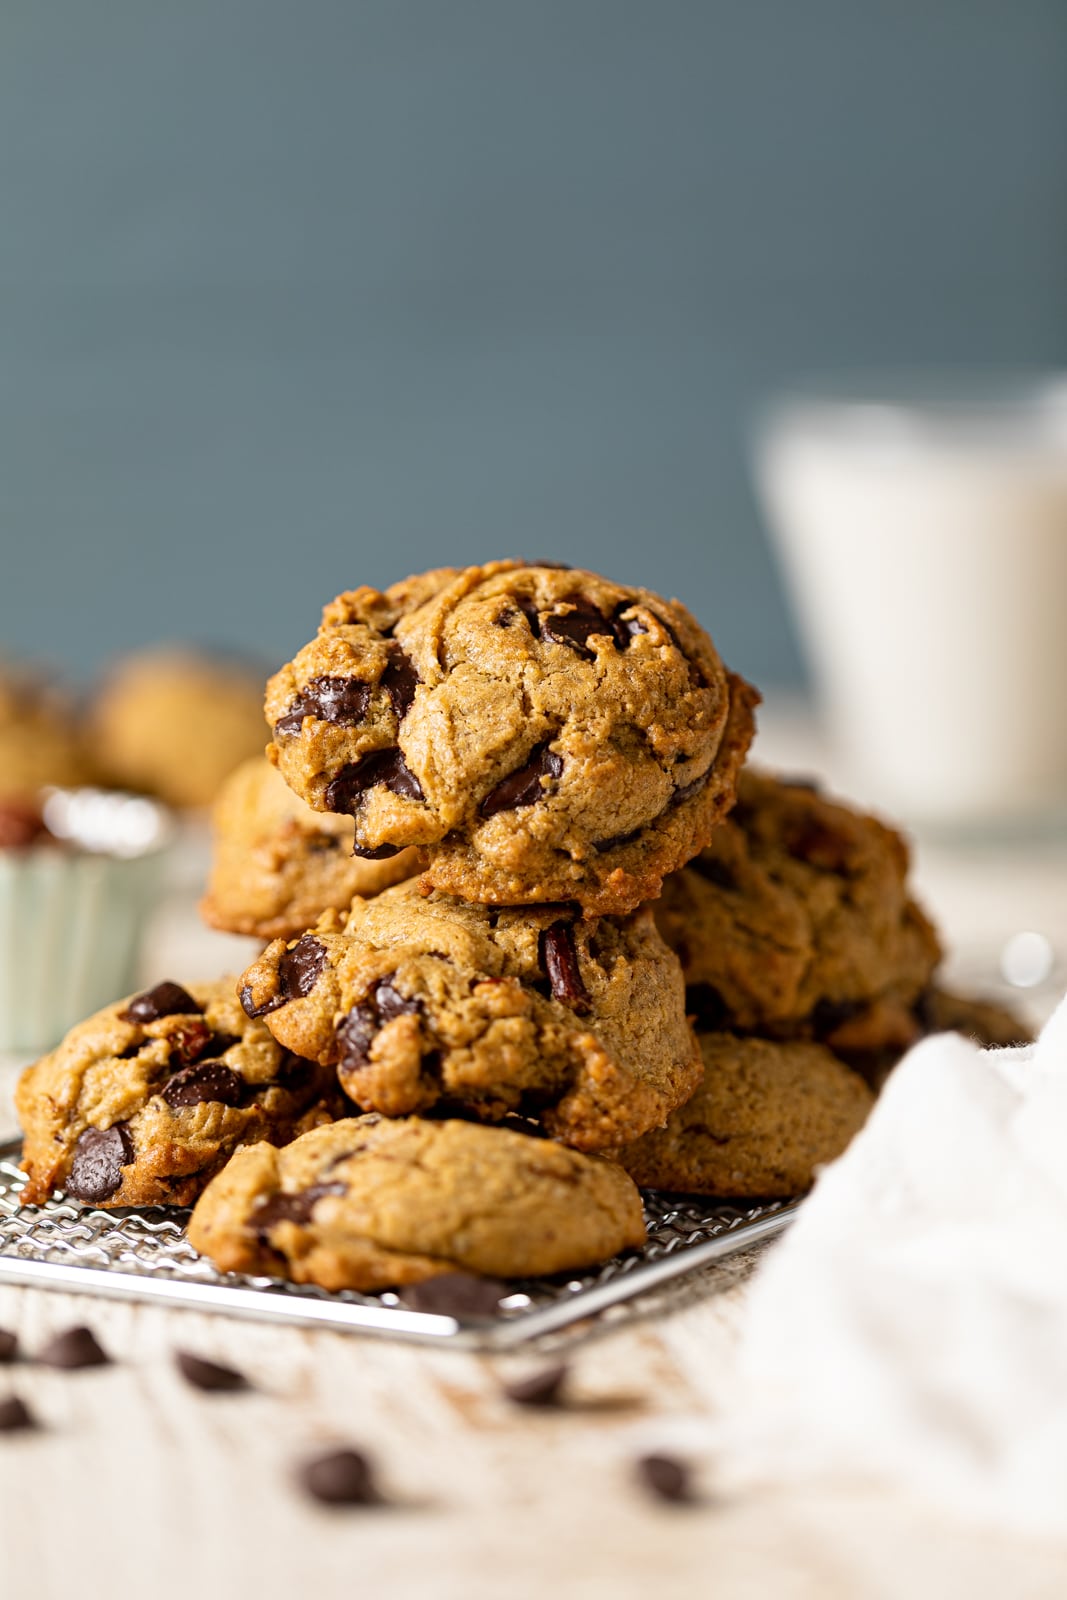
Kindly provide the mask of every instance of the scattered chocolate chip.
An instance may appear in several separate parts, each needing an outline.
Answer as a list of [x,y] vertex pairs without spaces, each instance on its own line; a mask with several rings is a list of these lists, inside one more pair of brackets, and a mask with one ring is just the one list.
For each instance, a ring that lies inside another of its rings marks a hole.
[[315,1205],[319,1199],[329,1195],[344,1195],[347,1191],[344,1182],[323,1182],[293,1194],[279,1192],[262,1203],[255,1209],[252,1220],[257,1232],[262,1238],[274,1226],[287,1221],[302,1225],[310,1221]]
[[676,1458],[665,1454],[651,1454],[637,1459],[635,1466],[638,1478],[644,1488],[655,1497],[671,1503],[683,1503],[692,1500],[691,1477],[687,1464]]
[[702,1032],[715,1032],[728,1028],[730,1019],[728,1007],[720,991],[709,983],[698,983],[687,986],[685,1001],[687,1015],[692,1016],[695,1028]]
[[191,1386],[206,1392],[233,1392],[250,1388],[244,1375],[232,1368],[219,1364],[183,1350],[177,1350],[175,1354],[175,1362],[182,1375]]
[[625,833],[618,834],[598,842],[594,846],[598,853],[604,853],[615,848],[621,847],[634,842],[639,836],[642,829],[638,828]]
[[536,747],[523,767],[505,777],[482,800],[479,810],[482,818],[489,818],[503,811],[531,805],[545,798],[547,792],[540,781],[544,778],[559,779],[563,771],[563,757],[550,750],[547,742]]
[[375,1484],[370,1463],[363,1454],[350,1448],[325,1454],[305,1462],[299,1469],[299,1480],[306,1491],[315,1499],[327,1505],[346,1505],[369,1506],[382,1504],[382,1497]]
[[0,1400],[0,1432],[24,1431],[36,1426],[35,1419],[23,1401],[14,1395]]
[[182,986],[165,980],[149,990],[137,995],[120,1015],[121,1019],[144,1024],[175,1014],[200,1015],[204,1010]]
[[565,612],[554,611],[542,621],[542,638],[567,646],[583,657],[593,660],[595,653],[588,646],[588,640],[594,636],[614,637],[613,626],[593,603],[581,594],[566,596],[561,603],[572,608]]
[[108,1129],[86,1128],[77,1141],[70,1170],[64,1186],[66,1193],[86,1202],[99,1202],[113,1195],[122,1184],[122,1168],[134,1160],[134,1148],[125,1123],[117,1123]]
[[188,1066],[172,1076],[161,1091],[163,1100],[174,1109],[211,1102],[233,1107],[241,1104],[248,1086],[243,1078],[222,1062],[211,1061]]
[[381,679],[381,685],[387,690],[397,721],[402,721],[414,700],[416,689],[420,681],[414,665],[399,644],[393,643],[389,648],[389,660]]
[[353,855],[366,860],[378,860],[389,859],[399,854],[404,847],[389,844],[385,844],[375,847],[365,847],[356,842],[351,850]]
[[440,1274],[401,1290],[400,1299],[407,1308],[415,1311],[452,1316],[458,1320],[493,1317],[497,1314],[500,1300],[508,1293],[507,1285],[499,1281],[462,1272]]
[[0,1364],[12,1363],[17,1357],[18,1342],[17,1337],[14,1333],[4,1329],[0,1329]]
[[325,794],[327,810],[354,815],[367,791],[381,784],[399,796],[419,800],[425,798],[419,782],[407,766],[399,748],[394,747],[371,752],[356,762],[345,764],[327,787]]
[[625,601],[619,603],[612,612],[610,624],[616,645],[620,651],[624,651],[635,636],[649,632],[647,626],[637,617],[625,617],[624,613],[634,609],[634,602]]
[[393,974],[379,980],[374,989],[359,1003],[353,1007],[337,1027],[336,1038],[340,1048],[339,1065],[343,1070],[355,1071],[367,1064],[371,1044],[382,1026],[399,1015],[419,1013],[423,1008],[420,1000],[406,997],[393,985]]
[[241,1005],[250,1018],[258,1018],[275,1010],[295,999],[306,997],[314,987],[326,963],[327,953],[325,947],[310,934],[304,934],[292,949],[286,952],[278,961],[278,989],[268,1000],[259,1005],[255,1004],[251,986],[245,985],[240,992]]
[[567,1005],[578,1014],[587,1014],[591,1009],[589,997],[581,975],[572,925],[565,921],[557,921],[541,932],[540,939],[540,958],[549,978],[553,998]]
[[370,686],[353,678],[344,676],[319,676],[309,681],[274,728],[275,734],[283,737],[300,733],[304,717],[308,715],[332,724],[347,727],[357,726],[364,720],[370,693]]
[[504,1392],[508,1399],[521,1406],[550,1408],[560,1405],[568,1370],[563,1363],[550,1366],[521,1379],[504,1384]]
[[110,1359],[88,1327],[75,1326],[53,1337],[37,1355],[37,1360],[42,1364],[64,1370],[74,1370],[110,1364]]
[[184,1066],[198,1060],[213,1043],[214,1036],[210,1027],[201,1017],[180,1023],[168,1036],[171,1061]]
[[692,871],[705,880],[726,891],[736,890],[738,886],[734,872],[728,864],[708,855],[699,855],[688,864]]

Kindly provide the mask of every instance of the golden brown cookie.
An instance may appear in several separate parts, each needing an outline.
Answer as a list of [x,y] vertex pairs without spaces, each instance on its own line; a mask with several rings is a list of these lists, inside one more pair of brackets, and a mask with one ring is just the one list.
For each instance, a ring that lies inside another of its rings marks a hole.
[[51,785],[75,787],[93,782],[95,774],[79,729],[75,712],[62,694],[28,667],[20,668],[0,664],[0,800],[30,800],[42,786]]
[[497,561],[460,572],[423,575],[381,593],[365,587],[342,595],[325,609],[319,635],[269,681],[266,708],[275,735],[270,753],[291,787],[315,809],[353,814],[357,851],[377,860],[407,845],[427,850],[426,884],[471,901],[504,905],[577,900],[587,913],[625,913],[658,892],[663,877],[700,849],[734,798],[736,776],[752,734],[756,692],[724,669],[711,641],[681,604],[583,571]]
[[442,1106],[494,1121],[512,1112],[536,1113],[553,1136],[586,1151],[618,1143],[659,1125],[693,1091],[701,1073],[699,1052],[685,1016],[684,990],[678,963],[660,939],[647,907],[625,919],[580,919],[573,907],[493,908],[420,892],[417,879],[354,906],[345,923],[332,914],[292,946],[278,939],[241,978],[242,1001],[250,1015],[263,1016],[277,1039],[295,1052],[337,1065],[344,1091],[363,1108],[395,1116]]
[[69,1197],[98,1206],[191,1204],[238,1145],[268,1138],[280,1144],[344,1110],[332,1073],[281,1048],[261,1023],[248,1020],[236,998],[231,979],[190,989],[169,982],[104,1009],[72,1030],[57,1049],[23,1072],[16,1091],[16,1107],[24,1134],[22,1163],[30,1179],[22,1195],[23,1203],[39,1203],[59,1188]]
[[335,1289],[379,1290],[458,1270],[498,1277],[528,1277],[590,1266],[645,1241],[641,1200],[631,1180],[614,1164],[526,1134],[459,1121],[389,1120],[367,1115],[314,1130],[280,1152],[264,1144],[241,1150],[204,1193],[189,1224],[189,1241],[225,1271],[265,1273]]
[[703,1082],[689,1102],[673,1114],[665,1127],[611,1153],[641,1186],[734,1198],[783,1198],[801,1194],[809,1188],[819,1167],[839,1156],[866,1119],[875,1098],[863,1080],[821,1046],[806,1041],[780,1042],[722,1034],[700,1035],[705,1071]]
[[288,788],[281,775],[260,755],[242,764],[225,782],[214,810],[214,852],[207,892],[201,903],[202,916],[215,928],[265,939],[294,937],[312,925],[325,910],[347,908],[356,896],[370,897],[418,871],[419,856],[412,850],[382,861],[366,861],[352,854],[353,826],[351,817],[314,812]]
[[262,678],[242,665],[173,647],[130,656],[118,665],[101,689],[91,715],[91,733],[98,762],[115,786],[150,793],[179,808],[210,807],[227,775],[246,758],[262,752],[269,732],[262,719]]
[[682,963],[697,1024],[706,1029],[829,1033],[854,1011],[885,995],[909,1009],[928,982],[941,954],[933,927],[908,894],[908,849],[901,835],[874,818],[827,799],[812,788],[747,768],[741,775],[737,804],[700,857],[666,882],[655,912],[659,929]]

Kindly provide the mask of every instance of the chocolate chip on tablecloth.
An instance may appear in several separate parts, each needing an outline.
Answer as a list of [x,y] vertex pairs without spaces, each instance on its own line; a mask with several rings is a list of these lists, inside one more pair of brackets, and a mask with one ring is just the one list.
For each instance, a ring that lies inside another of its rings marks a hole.
[[235,1369],[212,1361],[185,1350],[177,1350],[175,1354],[175,1361],[179,1371],[191,1386],[205,1392],[235,1392],[248,1389],[250,1385],[244,1375]]
[[661,1500],[672,1503],[684,1503],[693,1500],[690,1469],[686,1463],[675,1457],[666,1454],[658,1453],[640,1457],[635,1464],[638,1480],[648,1493]]
[[383,1498],[375,1484],[370,1462],[362,1453],[352,1449],[343,1449],[318,1456],[304,1463],[299,1470],[299,1480],[307,1492],[319,1502],[330,1505],[372,1506],[383,1503]]
[[37,1353],[37,1361],[42,1364],[64,1370],[74,1370],[110,1364],[110,1358],[100,1345],[90,1328],[83,1326],[75,1326],[56,1335]]
[[551,1408],[561,1404],[568,1372],[567,1365],[560,1363],[549,1366],[522,1378],[508,1382],[502,1389],[507,1398],[516,1404],[534,1408]]
[[17,1336],[11,1331],[0,1328],[0,1364],[12,1363],[17,1358],[18,1344]]
[[35,1419],[23,1401],[14,1395],[0,1400],[0,1432],[11,1432],[28,1430],[36,1426]]

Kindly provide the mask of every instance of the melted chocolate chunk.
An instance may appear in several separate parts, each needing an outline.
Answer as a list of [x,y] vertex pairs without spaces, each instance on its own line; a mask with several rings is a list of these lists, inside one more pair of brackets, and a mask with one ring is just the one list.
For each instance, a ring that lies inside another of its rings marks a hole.
[[367,791],[378,785],[383,785],[398,796],[419,800],[425,798],[419,782],[407,766],[400,750],[395,747],[372,752],[353,763],[345,764],[327,787],[325,795],[327,810],[354,815]]
[[371,860],[378,860],[389,859],[399,854],[404,847],[389,844],[385,844],[375,847],[364,847],[357,843],[353,843],[352,854],[362,859]]
[[701,668],[685,652],[673,628],[658,613],[652,612],[654,616],[671,640],[675,647],[686,662],[692,687],[705,689],[708,685],[707,680]]
[[274,1083],[287,1090],[294,1091],[306,1087],[316,1070],[316,1064],[291,1052],[286,1052],[281,1062]]
[[309,715],[326,722],[345,727],[357,726],[364,720],[370,693],[370,686],[351,677],[339,676],[319,676],[309,681],[274,728],[275,735],[286,736],[300,734],[304,717]]
[[542,1369],[524,1378],[504,1384],[504,1393],[513,1403],[524,1406],[548,1408],[556,1406],[562,1402],[564,1386],[569,1372],[565,1364],[560,1363]]
[[587,1014],[591,1008],[588,994],[581,976],[572,924],[558,920],[540,934],[540,957],[549,978],[553,998],[567,1005],[578,1014]]
[[460,1321],[473,1318],[485,1318],[495,1316],[502,1298],[509,1292],[507,1286],[500,1281],[463,1272],[453,1272],[439,1275],[402,1289],[399,1297],[405,1306],[416,1311],[450,1316]]
[[598,842],[594,846],[598,853],[604,853],[612,849],[624,846],[633,842],[639,837],[641,829],[637,828],[628,832],[619,834]]
[[713,856],[699,855],[689,863],[691,870],[705,880],[726,891],[737,890],[737,880],[731,867]]
[[172,1076],[162,1090],[162,1099],[173,1108],[188,1107],[207,1102],[234,1107],[242,1104],[247,1086],[245,1080],[222,1062],[210,1061],[186,1067]]
[[270,999],[257,1006],[254,1002],[251,986],[245,985],[240,992],[241,1004],[247,1015],[253,1019],[263,1016],[298,998],[306,997],[314,987],[326,963],[326,948],[310,934],[305,934],[291,950],[281,957],[278,964],[278,989]]
[[689,1466],[677,1458],[664,1454],[651,1454],[638,1459],[635,1464],[638,1479],[646,1490],[656,1498],[672,1503],[683,1503],[693,1499]]
[[423,1010],[421,1000],[405,997],[395,987],[391,975],[381,979],[364,1000],[353,1007],[337,1028],[336,1038],[340,1048],[339,1065],[343,1070],[355,1071],[367,1064],[371,1045],[379,1030],[385,1023],[403,1014],[417,1014]]
[[542,627],[540,615],[536,605],[532,598],[528,596],[518,596],[514,603],[525,617],[529,626],[533,638],[539,640],[542,636]]
[[482,818],[489,818],[503,811],[531,805],[545,798],[546,792],[542,785],[542,778],[560,779],[564,765],[562,756],[550,750],[547,742],[535,747],[525,766],[510,774],[494,787],[482,801],[479,810]]
[[75,1326],[53,1337],[37,1355],[37,1362],[63,1370],[76,1370],[110,1364],[110,1358],[101,1346],[92,1331],[87,1326]]
[[562,603],[573,608],[566,612],[553,612],[542,622],[542,636],[549,641],[566,645],[587,659],[594,659],[595,652],[588,647],[588,640],[595,635],[615,638],[613,626],[593,603],[581,594],[566,596]]
[[0,1329],[0,1364],[12,1363],[16,1359],[18,1346],[17,1336],[11,1331],[4,1329]]
[[107,1130],[86,1128],[77,1141],[69,1174],[64,1186],[66,1193],[86,1202],[93,1203],[107,1199],[118,1190],[122,1182],[122,1168],[134,1159],[133,1145],[125,1124],[117,1123]]
[[816,1033],[821,1036],[831,1033],[866,1009],[866,1003],[858,1000],[836,1002],[825,999],[818,1001],[812,1012],[812,1022]]
[[232,1368],[219,1364],[183,1350],[177,1350],[175,1354],[175,1362],[181,1374],[190,1385],[204,1392],[232,1392],[249,1389],[249,1384],[243,1374]]
[[402,721],[414,700],[416,689],[420,681],[416,669],[408,656],[398,644],[394,643],[389,648],[389,660],[381,679],[381,685],[387,690],[397,721]]
[[785,832],[784,842],[790,854],[818,869],[834,873],[846,872],[850,863],[850,844],[846,837],[814,818],[808,818]]
[[687,1014],[693,1017],[694,1027],[701,1032],[721,1031],[729,1027],[729,1012],[724,999],[720,992],[710,983],[698,983],[687,986],[685,1000]]
[[0,1400],[0,1432],[24,1431],[35,1427],[35,1419],[23,1401],[14,1395]]
[[172,1015],[201,1015],[204,1008],[194,1000],[182,986],[165,980],[149,990],[137,995],[120,1015],[120,1019],[144,1024]]
[[304,1463],[298,1473],[300,1483],[310,1496],[323,1504],[332,1505],[372,1506],[383,1503],[383,1498],[375,1484],[370,1463],[364,1455],[355,1450],[345,1449],[324,1454]]
[[638,617],[627,618],[622,614],[635,608],[633,602],[625,601],[619,603],[612,612],[610,625],[618,649],[623,652],[635,636],[649,632],[646,626]]
[[327,1183],[323,1182],[293,1194],[279,1193],[266,1200],[255,1210],[252,1221],[261,1238],[273,1227],[283,1222],[292,1222],[299,1225],[309,1223],[317,1200],[329,1195],[342,1195],[347,1191],[344,1182]]
[[675,790],[671,804],[680,804],[696,795],[706,786],[710,776],[710,770],[688,784],[679,786]]

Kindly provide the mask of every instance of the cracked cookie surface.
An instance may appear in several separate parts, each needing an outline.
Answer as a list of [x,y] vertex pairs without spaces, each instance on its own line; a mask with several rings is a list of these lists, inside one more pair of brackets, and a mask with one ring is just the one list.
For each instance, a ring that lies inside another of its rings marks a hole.
[[170,982],[108,1007],[72,1029],[58,1048],[24,1071],[16,1091],[16,1107],[24,1134],[22,1164],[30,1177],[21,1201],[38,1204],[56,1190],[95,1206],[191,1204],[238,1144],[268,1138],[282,1143],[345,1109],[332,1073],[279,1047],[263,1024],[246,1018],[229,980],[183,988]]
[[722,1034],[699,1036],[705,1069],[703,1081],[691,1099],[671,1116],[666,1126],[611,1154],[641,1186],[734,1198],[786,1198],[804,1193],[813,1181],[817,1168],[839,1156],[865,1121],[875,1099],[865,1082],[822,1046],[804,1041],[781,1042]]
[[268,683],[266,711],[275,736],[269,752],[289,783],[314,809],[354,815],[356,851],[377,859],[410,845],[426,850],[426,884],[472,901],[502,905],[577,900],[588,913],[625,913],[659,892],[662,877],[699,851],[733,801],[737,774],[753,732],[754,689],[726,671],[709,637],[679,603],[581,571],[511,561],[409,579],[382,593],[364,587],[341,595],[325,609],[319,635]]
[[214,811],[214,851],[207,892],[199,907],[207,923],[226,931],[263,938],[292,937],[307,929],[329,908],[346,909],[356,896],[370,896],[412,875],[419,867],[418,853],[409,850],[384,861],[366,861],[352,854],[353,820],[343,815],[314,812],[290,789],[281,776],[261,755],[242,764],[224,784]]
[[689,1005],[701,1029],[796,1033],[803,1030],[828,1039],[853,1015],[880,998],[906,1011],[924,990],[941,956],[935,930],[908,892],[908,849],[901,835],[878,820],[825,797],[810,787],[747,768],[741,775],[737,804],[698,859],[667,880],[654,912],[662,935],[680,958],[687,981]]
[[589,1266],[644,1243],[645,1229],[638,1190],[619,1166],[527,1134],[454,1120],[386,1119],[365,1115],[314,1130],[280,1151],[263,1144],[241,1150],[203,1194],[189,1225],[190,1242],[225,1271],[265,1273],[335,1289],[375,1290],[418,1282],[438,1274],[461,1271],[500,1277],[526,1277]]
[[394,1116],[449,1106],[491,1122],[513,1112],[535,1114],[552,1135],[580,1149],[595,1150],[658,1126],[692,1091],[700,1077],[700,1056],[685,1014],[684,988],[678,962],[660,939],[648,907],[625,918],[580,919],[573,907],[493,908],[420,892],[417,879],[353,906],[346,920],[329,915],[293,946],[276,940],[241,978],[242,1001],[288,1048],[337,1067],[343,1089],[360,1107]]

